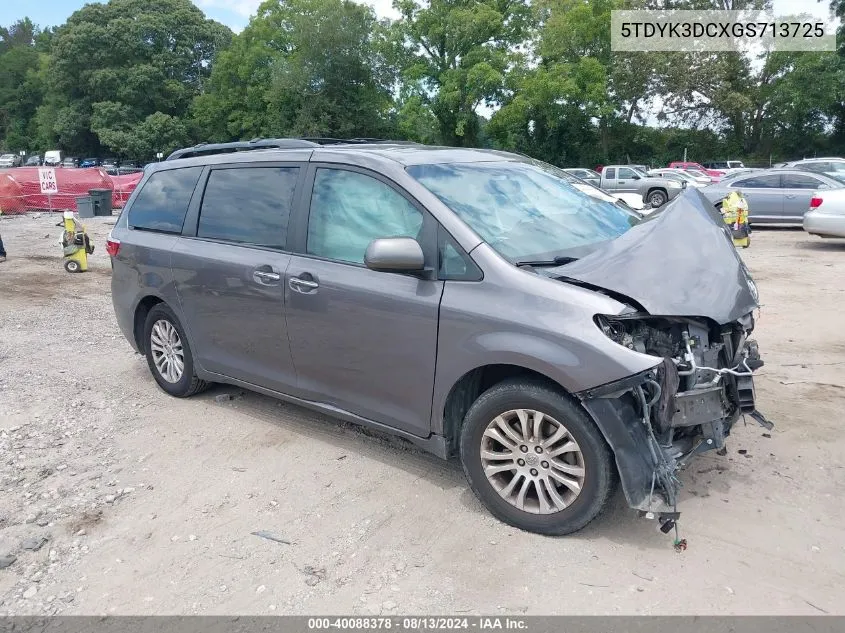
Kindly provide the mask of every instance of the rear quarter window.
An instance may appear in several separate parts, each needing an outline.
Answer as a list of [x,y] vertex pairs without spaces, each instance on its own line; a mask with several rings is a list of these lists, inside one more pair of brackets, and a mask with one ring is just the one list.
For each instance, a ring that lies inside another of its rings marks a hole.
[[155,172],[145,183],[129,210],[128,223],[130,228],[168,233],[180,233],[182,228],[191,198],[203,168],[198,166]]

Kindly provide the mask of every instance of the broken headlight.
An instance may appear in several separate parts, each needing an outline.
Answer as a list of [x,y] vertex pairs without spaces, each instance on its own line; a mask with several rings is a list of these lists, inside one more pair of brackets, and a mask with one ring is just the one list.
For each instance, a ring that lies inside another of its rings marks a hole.
[[640,353],[661,357],[671,357],[676,355],[679,351],[680,332],[674,332],[678,329],[678,324],[666,323],[659,319],[644,317],[624,317],[605,315],[595,315],[595,322],[605,335],[618,344]]

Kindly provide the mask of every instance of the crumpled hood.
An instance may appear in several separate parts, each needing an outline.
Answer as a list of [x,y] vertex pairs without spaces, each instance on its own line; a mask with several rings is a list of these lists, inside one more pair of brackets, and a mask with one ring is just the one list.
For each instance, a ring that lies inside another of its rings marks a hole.
[[723,325],[746,315],[758,306],[755,286],[733,243],[719,212],[697,189],[688,188],[685,192],[660,211],[647,218],[618,238],[602,245],[588,255],[568,265],[537,271],[563,281],[574,280],[621,294],[635,301],[652,315],[667,316],[707,317]]

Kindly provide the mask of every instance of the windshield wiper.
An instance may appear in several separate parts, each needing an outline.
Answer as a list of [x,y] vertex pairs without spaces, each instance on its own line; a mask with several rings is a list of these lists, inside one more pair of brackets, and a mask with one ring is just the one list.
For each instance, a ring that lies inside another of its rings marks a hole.
[[529,260],[521,261],[516,261],[515,264],[517,267],[526,266],[538,267],[562,265],[574,262],[578,260],[576,257],[560,256],[550,260],[541,260],[533,261]]

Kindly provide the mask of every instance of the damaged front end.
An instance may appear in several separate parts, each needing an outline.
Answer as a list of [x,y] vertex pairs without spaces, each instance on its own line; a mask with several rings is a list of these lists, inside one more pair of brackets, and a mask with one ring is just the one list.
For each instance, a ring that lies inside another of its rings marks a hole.
[[664,531],[670,531],[678,514],[676,508],[681,483],[676,474],[696,453],[722,449],[733,425],[745,413],[769,429],[772,425],[756,410],[753,372],[763,365],[756,343],[750,336],[755,323],[751,313],[721,327],[707,318],[658,317],[640,314],[595,317],[596,325],[611,339],[621,346],[663,359],[651,370],[577,394],[614,449],[623,488],[629,504],[651,518],[658,518]]

